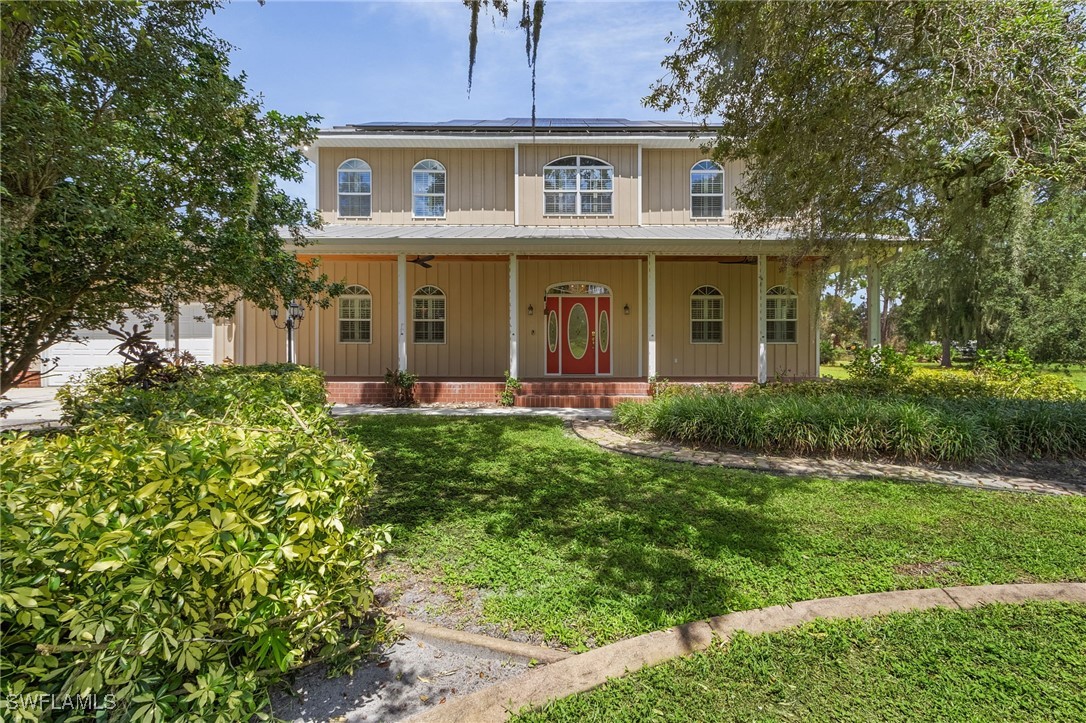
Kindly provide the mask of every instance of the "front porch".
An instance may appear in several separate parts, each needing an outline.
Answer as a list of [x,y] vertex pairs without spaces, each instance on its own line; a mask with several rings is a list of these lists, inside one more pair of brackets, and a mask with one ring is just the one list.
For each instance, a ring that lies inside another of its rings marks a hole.
[[[611,408],[623,401],[647,401],[650,397],[650,383],[644,379],[600,379],[586,380],[564,379],[530,379],[522,381],[513,406],[537,408]],[[415,387],[415,399],[422,404],[497,404],[505,385],[503,381],[484,379],[434,379],[419,381]],[[328,378],[327,383],[329,402],[336,404],[390,404],[393,398],[392,388],[381,379]],[[752,381],[711,379],[692,379],[672,383],[683,384],[728,384],[735,389],[750,385]]]

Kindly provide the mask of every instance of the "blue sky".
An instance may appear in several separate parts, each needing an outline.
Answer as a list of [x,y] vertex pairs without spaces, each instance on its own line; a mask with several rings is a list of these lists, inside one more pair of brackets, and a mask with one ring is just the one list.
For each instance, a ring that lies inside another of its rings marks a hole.
[[[429,2],[313,2],[270,0],[262,7],[254,0],[235,0],[206,21],[216,34],[233,45],[232,72],[247,74],[249,90],[263,95],[266,107],[289,113],[312,113],[322,116],[321,127],[371,121],[437,121],[472,118],[528,117],[531,111],[530,76],[525,57],[523,33],[517,25],[520,4],[513,1],[510,21],[484,17],[480,24],[478,55],[471,97],[467,95],[467,41],[469,13],[460,0],[436,0]],[[644,108],[640,101],[661,73],[660,62],[668,52],[667,33],[681,36],[687,18],[674,2],[630,2],[547,0],[537,69],[537,114],[542,117],[621,117],[633,119],[678,118]],[[287,191],[314,204],[314,183],[311,176],[301,184],[284,184]]]

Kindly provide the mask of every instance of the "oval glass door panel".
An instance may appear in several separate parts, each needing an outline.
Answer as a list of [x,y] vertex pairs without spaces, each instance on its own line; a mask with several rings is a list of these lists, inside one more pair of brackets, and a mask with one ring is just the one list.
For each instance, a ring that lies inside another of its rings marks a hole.
[[589,324],[587,312],[584,306],[579,303],[574,305],[569,314],[567,330],[567,345],[572,356],[578,360],[584,357],[588,350],[589,336]]
[[547,330],[548,350],[553,353],[557,350],[558,342],[558,319],[557,312],[553,310],[548,314]]
[[608,350],[609,342],[609,317],[607,311],[601,311],[599,318],[599,330],[598,332],[599,348],[601,352],[605,352]]

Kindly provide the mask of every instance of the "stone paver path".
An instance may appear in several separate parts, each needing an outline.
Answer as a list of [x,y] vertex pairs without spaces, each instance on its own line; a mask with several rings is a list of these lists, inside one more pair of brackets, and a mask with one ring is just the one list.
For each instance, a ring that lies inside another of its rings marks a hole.
[[985,471],[954,470],[855,460],[770,456],[751,453],[693,449],[662,441],[638,439],[624,433],[611,424],[594,420],[577,420],[570,423],[575,434],[606,449],[621,453],[709,466],[720,466],[796,476],[815,476],[833,479],[891,479],[904,481],[934,483],[997,490],[1028,492],[1061,495],[1086,495],[1086,480],[1040,478],[1004,475]]

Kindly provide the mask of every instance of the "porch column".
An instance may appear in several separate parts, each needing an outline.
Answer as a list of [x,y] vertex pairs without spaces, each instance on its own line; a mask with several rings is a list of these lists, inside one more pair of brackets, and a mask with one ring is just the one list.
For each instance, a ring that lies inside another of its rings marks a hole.
[[407,312],[406,275],[406,254],[398,254],[397,259],[397,304],[398,326],[398,369],[406,372],[408,363],[407,354],[407,338],[406,334]]
[[766,311],[766,255],[758,255],[757,260],[757,291],[758,295],[757,306],[757,332],[758,336],[757,357],[757,383],[764,384],[767,380],[767,334]]
[[867,293],[866,297],[868,312],[868,347],[881,346],[882,341],[881,334],[881,303],[880,272],[877,261],[869,261],[867,271]]
[[656,259],[655,254],[648,254],[647,258],[648,290],[647,319],[648,347],[648,376],[653,379],[657,374],[656,329]]
[[514,378],[518,378],[518,303],[518,266],[516,254],[510,254],[509,259],[509,375]]

